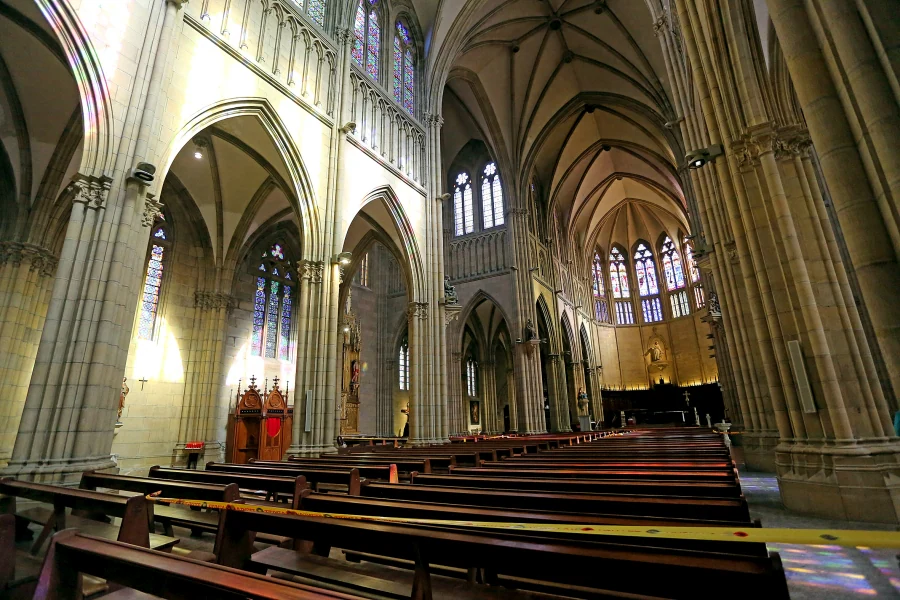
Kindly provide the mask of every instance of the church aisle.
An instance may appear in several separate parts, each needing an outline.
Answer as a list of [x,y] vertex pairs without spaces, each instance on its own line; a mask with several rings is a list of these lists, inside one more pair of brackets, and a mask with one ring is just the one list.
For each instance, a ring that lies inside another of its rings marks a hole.
[[[900,550],[861,547],[847,548],[836,546],[813,546],[782,544],[767,544],[769,550],[780,552],[792,600],[808,600],[826,598],[838,600],[869,597],[882,598],[900,598],[900,569],[896,556]],[[781,528],[896,530],[896,527],[886,524],[839,521],[802,516],[787,510],[782,504],[777,480],[774,474],[752,473],[740,470],[741,487],[749,504],[751,517],[760,519],[764,527]]]

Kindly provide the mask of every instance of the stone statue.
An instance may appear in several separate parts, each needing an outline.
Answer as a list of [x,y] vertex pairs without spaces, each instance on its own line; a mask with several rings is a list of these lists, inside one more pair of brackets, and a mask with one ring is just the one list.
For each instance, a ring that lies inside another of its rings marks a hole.
[[455,289],[455,287],[450,284],[450,280],[449,276],[445,276],[444,286],[445,300],[445,304],[458,304],[458,295]]
[[127,378],[123,378],[121,392],[117,415],[117,419],[116,424],[121,426],[121,418],[125,403],[126,397],[130,391],[129,387],[127,385]]
[[535,327],[531,319],[527,319],[525,326],[525,341],[530,341],[538,339],[537,332]]
[[659,341],[655,341],[653,345],[645,352],[645,355],[650,355],[651,362],[658,362],[661,360],[662,350],[660,346]]
[[577,404],[579,412],[579,416],[589,416],[589,411],[588,396],[583,388],[579,388],[577,396]]

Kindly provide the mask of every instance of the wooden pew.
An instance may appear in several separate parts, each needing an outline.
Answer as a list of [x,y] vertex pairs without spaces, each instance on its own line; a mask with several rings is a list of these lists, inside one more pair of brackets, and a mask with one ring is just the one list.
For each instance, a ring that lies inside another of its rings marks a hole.
[[33,600],[80,600],[79,581],[83,572],[152,596],[136,594],[128,590],[113,593],[109,598],[149,599],[153,597],[177,600],[194,600],[200,598],[212,598],[224,600],[329,600],[338,599],[353,600],[361,597],[304,586],[275,579],[101,539],[67,530],[54,536],[44,562]]
[[592,493],[667,496],[684,496],[722,498],[740,498],[741,494],[739,485],[735,482],[673,481],[652,481],[636,479],[629,480],[551,479],[516,477],[496,477],[461,475],[418,475],[412,479],[412,484],[455,487],[464,487],[488,489],[511,489],[529,491],[554,491],[578,493]]
[[[292,457],[288,459],[289,463],[309,464],[313,465],[318,464],[326,466],[333,464],[342,465],[385,465],[396,464],[399,473],[410,473],[414,471],[427,474],[432,472],[431,460],[427,458],[416,458],[406,457],[401,451],[387,456],[372,453],[345,455],[323,455],[318,458],[312,458]],[[369,478],[362,470],[361,476]]]
[[[340,495],[311,493],[302,498],[300,509],[325,513],[421,519],[452,520],[464,519],[468,521],[550,524],[607,525],[638,525],[652,527],[712,526],[709,521],[698,519],[569,513],[518,509],[508,509],[456,504],[382,499]],[[641,540],[632,542],[640,544],[648,543],[662,547],[689,548],[730,553],[765,555],[765,544],[748,544],[737,547],[732,543],[689,540],[663,539]],[[719,526],[734,527],[736,523],[728,521],[715,522]],[[747,522],[739,525],[749,527],[759,527],[756,523]],[[542,533],[539,535],[553,537],[552,533]]]
[[[96,490],[100,488],[138,493],[144,495],[160,492],[161,497],[209,501],[233,502],[240,499],[240,492],[237,483],[221,485],[176,481],[153,478],[133,477],[94,472],[84,472],[81,479],[80,489]],[[209,512],[204,512],[156,503],[149,503],[148,508],[151,528],[154,521],[162,525],[167,536],[174,536],[172,525],[188,528],[195,534],[201,531],[216,532],[218,523],[218,514]]]
[[[179,542],[177,538],[153,534],[149,532],[148,501],[142,496],[127,497],[92,491],[59,487],[4,478],[0,482],[0,494],[7,496],[0,501],[0,513],[13,514],[19,522],[34,522],[43,526],[31,549],[31,554],[37,554],[52,532],[61,530],[69,526],[104,537],[139,546],[169,549]],[[16,498],[22,498],[51,505],[52,509],[38,506],[21,511],[16,510]],[[111,517],[120,517],[122,524],[118,527],[89,517]],[[67,515],[66,508],[71,509],[73,514]]]
[[195,470],[166,468],[155,466],[150,469],[148,474],[149,478],[223,485],[234,483],[242,490],[250,492],[263,492],[265,500],[275,500],[280,497],[288,497],[293,499],[292,504],[299,502],[299,498],[303,490],[308,489],[307,480],[302,476],[273,476],[253,475],[242,473],[219,472]]
[[374,483],[362,489],[363,497],[482,506],[501,508],[594,514],[598,513],[623,516],[644,516],[691,519],[703,519],[741,523],[750,522],[749,510],[744,497],[679,497],[624,495],[578,492],[549,489],[517,490],[497,488],[438,486],[415,484],[396,484],[390,485]]
[[735,469],[710,471],[700,470],[640,469],[617,469],[613,470],[591,469],[519,469],[511,465],[501,469],[478,467],[451,467],[451,475],[458,475],[518,478],[542,478],[555,480],[566,479],[585,479],[609,481],[621,480],[701,482],[736,482],[736,473]]
[[[736,589],[755,597],[788,598],[786,584],[778,555],[752,556],[644,546],[585,538],[552,539],[507,531],[464,530],[440,526],[406,525],[301,516],[276,515],[251,512],[223,511],[217,542],[217,553],[221,564],[239,568],[272,569],[291,574],[308,575],[316,566],[328,570],[317,575],[334,586],[346,580],[339,561],[326,559],[332,547],[351,552],[376,552],[381,556],[415,562],[411,598],[432,599],[431,565],[463,569],[470,573],[483,568],[489,583],[519,588],[537,583],[542,590],[583,597],[596,597],[606,592],[625,593],[663,597],[695,597],[699,590]],[[251,548],[254,532],[274,532],[311,541],[315,558],[287,549],[272,547],[253,554]],[[460,593],[454,597],[465,598],[467,593]]]
[[314,490],[319,491],[321,485],[346,486],[348,493],[352,495],[359,495],[359,487],[366,481],[360,478],[359,470],[355,468],[345,469],[293,469],[289,467],[273,467],[257,466],[253,464],[237,464],[208,462],[206,466],[206,472],[238,474],[267,477],[273,476],[282,477],[289,473],[294,476],[302,476]]
[[406,448],[394,450],[390,448],[374,447],[372,454],[379,456],[390,456],[397,455],[412,458],[432,458],[432,465],[437,466],[433,460],[440,457],[453,457],[453,464],[477,466],[479,460],[497,460],[496,450],[490,449],[479,449],[473,445],[468,447],[460,449],[454,446],[449,447],[443,446],[435,446],[423,448]]
[[281,461],[266,461],[251,459],[249,465],[267,468],[277,468],[296,473],[303,473],[320,470],[333,471],[348,471],[355,468],[359,471],[360,477],[366,480],[375,480],[390,481],[390,464],[360,464],[331,461],[324,462],[317,459]]

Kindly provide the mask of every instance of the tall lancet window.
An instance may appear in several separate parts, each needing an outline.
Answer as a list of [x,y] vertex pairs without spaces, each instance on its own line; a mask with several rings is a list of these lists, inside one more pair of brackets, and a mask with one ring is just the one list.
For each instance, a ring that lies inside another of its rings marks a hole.
[[397,20],[394,38],[393,53],[393,89],[395,100],[405,108],[411,115],[414,111],[415,67],[414,50],[409,30],[402,21]]
[[660,251],[662,259],[664,274],[672,312],[672,317],[677,318],[688,315],[690,311],[685,278],[681,260],[674,242],[667,235],[663,241]]
[[292,351],[291,336],[292,314],[295,281],[291,262],[286,258],[283,245],[275,242],[270,249],[263,253],[255,271],[256,281],[254,296],[254,305],[253,326],[251,340],[251,355],[289,360]]
[[693,286],[696,309],[705,307],[705,295],[702,283],[700,281],[700,273],[693,255],[692,241],[686,236],[683,241],[684,254],[688,267],[688,271],[690,275],[690,280]]
[[297,0],[300,7],[305,9],[309,17],[321,27],[325,27],[325,20],[327,4],[327,0],[305,0],[306,5],[304,8],[304,0]]
[[399,388],[400,390],[405,391],[410,389],[410,375],[409,352],[409,347],[408,336],[405,336],[401,342],[398,354]]
[[597,321],[608,323],[610,318],[605,290],[603,272],[602,268],[603,264],[603,260],[599,252],[595,252],[592,265],[593,292],[595,307],[595,317]]
[[630,325],[634,324],[634,315],[629,286],[628,281],[627,266],[623,252],[617,247],[613,247],[610,256],[610,277],[612,292],[615,304],[616,314],[616,323],[619,325]]
[[644,322],[658,322],[663,320],[656,270],[652,252],[645,243],[641,242],[637,246],[634,256],[639,295],[641,299],[641,305]]
[[170,229],[163,214],[160,214],[153,225],[150,242],[143,292],[139,314],[138,333],[138,340],[152,340],[157,330],[157,324],[164,272],[165,268],[169,261],[168,257],[171,247],[171,240]]
[[476,378],[477,368],[477,363],[474,358],[470,355],[466,362],[466,380],[468,396],[474,397],[477,396],[477,382]]
[[487,229],[505,224],[504,223],[504,213],[502,188],[499,174],[495,163],[491,162],[486,165],[483,174],[481,191],[482,195],[483,223],[483,228]]
[[351,53],[353,59],[359,66],[364,68],[367,74],[374,80],[378,81],[379,77],[380,50],[381,42],[380,17],[380,6],[378,0],[360,0],[357,10],[354,23],[354,38]]
[[457,236],[465,235],[474,231],[473,195],[472,191],[471,182],[468,174],[463,172],[458,174],[454,188],[454,209],[455,231]]

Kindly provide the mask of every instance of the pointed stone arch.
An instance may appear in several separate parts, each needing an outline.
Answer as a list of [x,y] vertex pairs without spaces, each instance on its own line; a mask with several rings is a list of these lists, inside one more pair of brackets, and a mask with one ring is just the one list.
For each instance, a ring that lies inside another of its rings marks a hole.
[[269,101],[264,98],[231,98],[209,105],[187,120],[163,152],[162,156],[159,181],[164,179],[177,155],[185,144],[200,132],[214,124],[233,117],[250,116],[258,119],[280,155],[290,178],[291,192],[288,196],[302,233],[301,246],[303,260],[322,260],[325,253],[324,239],[315,191],[301,153],[287,127]]

